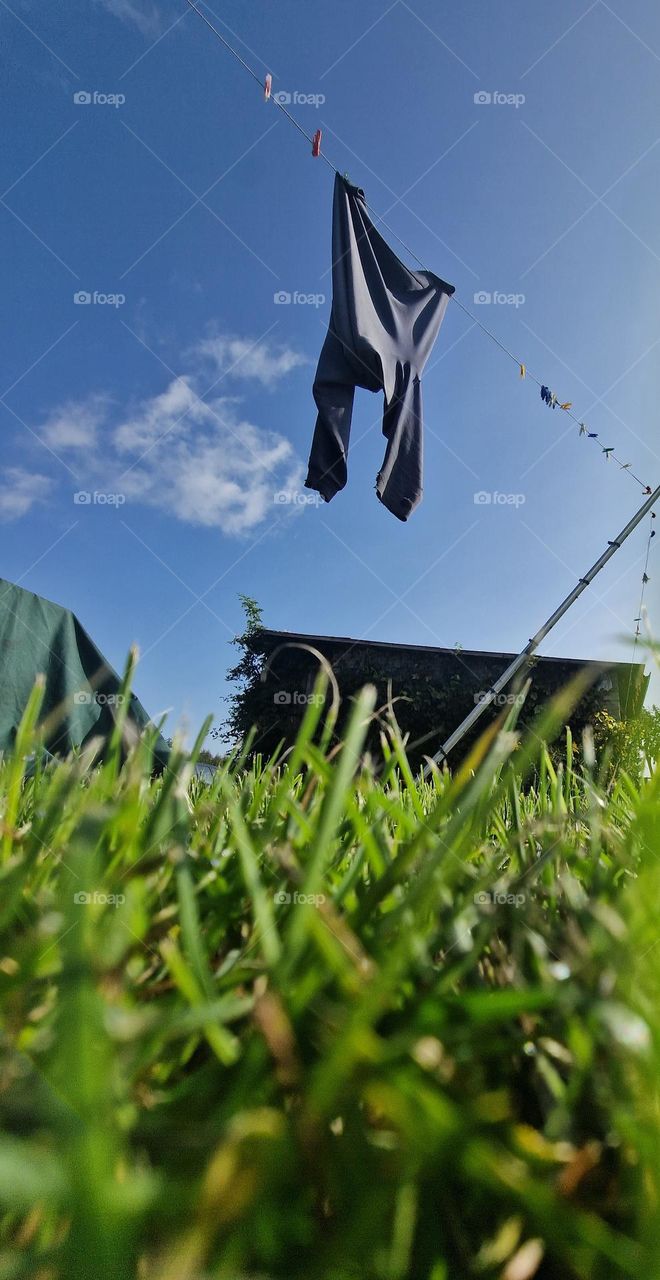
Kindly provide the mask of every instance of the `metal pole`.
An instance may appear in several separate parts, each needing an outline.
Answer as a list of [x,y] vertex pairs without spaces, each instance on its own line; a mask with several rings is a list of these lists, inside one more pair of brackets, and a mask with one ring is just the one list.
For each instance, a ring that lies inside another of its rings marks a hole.
[[[491,688],[450,736],[432,758],[435,763],[442,761],[484,713],[494,699],[534,654],[539,645],[612,557],[660,499],[659,485],[615,539],[609,542],[606,550],[532,638],[521,652],[510,664]],[[423,770],[427,777],[431,770],[430,762]]]

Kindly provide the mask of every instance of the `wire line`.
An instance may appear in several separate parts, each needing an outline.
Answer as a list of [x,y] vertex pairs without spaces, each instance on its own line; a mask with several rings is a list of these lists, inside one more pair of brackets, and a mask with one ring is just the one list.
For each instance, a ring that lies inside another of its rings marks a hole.
[[[478,328],[523,372],[539,389],[546,385],[495,335],[454,293],[451,299]],[[262,79],[207,17],[193,0],[186,0],[188,7],[195,12],[226,49],[260,86],[264,87]],[[651,487],[631,469],[630,464],[622,462],[614,450],[606,449],[601,443],[596,433],[587,433],[589,439],[593,439],[605,455],[618,464],[620,470],[625,471],[635,483],[647,493],[651,492]],[[374,218],[406,251],[422,270],[426,270],[425,264],[414,251],[372,207]],[[311,145],[314,140],[276,95],[272,95],[272,100],[277,108]],[[570,408],[562,409],[579,427],[582,432],[586,432],[586,426]],[[341,173],[321,149],[319,156],[335,174]]]

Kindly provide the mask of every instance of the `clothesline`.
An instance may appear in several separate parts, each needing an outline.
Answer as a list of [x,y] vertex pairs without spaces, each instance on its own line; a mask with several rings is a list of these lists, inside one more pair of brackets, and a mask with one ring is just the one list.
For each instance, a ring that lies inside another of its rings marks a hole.
[[[542,394],[548,390],[551,398],[546,401],[549,407],[559,406],[577,425],[581,434],[598,445],[605,458],[614,462],[648,495],[652,492],[652,487],[633,471],[630,463],[623,462],[612,447],[603,445],[597,432],[590,431],[586,423],[573,412],[571,402],[562,400],[549,390],[546,383],[532,372],[526,362],[516,355],[454,293],[452,300],[464,313],[517,367],[522,378],[527,378],[537,386]],[[269,74],[267,94],[274,105],[314,148],[314,153],[336,174],[340,172],[320,148],[320,130],[313,135],[308,133],[294,116],[278,98],[270,93],[272,78]],[[193,0],[185,0],[189,7],[197,14],[216,37],[261,88],[266,88],[261,78],[208,18]],[[377,212],[373,211],[375,220],[401,245],[420,268],[425,269],[425,264],[414,251]]]

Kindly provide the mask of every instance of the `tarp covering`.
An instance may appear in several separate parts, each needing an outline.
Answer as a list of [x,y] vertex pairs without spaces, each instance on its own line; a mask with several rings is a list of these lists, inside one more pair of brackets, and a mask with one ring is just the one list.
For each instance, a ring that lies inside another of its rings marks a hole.
[[[62,755],[84,744],[91,736],[102,735],[107,741],[113,731],[120,687],[120,678],[103,656],[73,613],[0,577],[0,751],[10,750],[37,675],[43,673],[46,683],[42,717],[49,725],[44,746],[53,754]],[[150,724],[149,716],[133,694],[127,714],[128,728],[140,731]],[[170,749],[160,735],[156,744],[155,765],[165,767]]]

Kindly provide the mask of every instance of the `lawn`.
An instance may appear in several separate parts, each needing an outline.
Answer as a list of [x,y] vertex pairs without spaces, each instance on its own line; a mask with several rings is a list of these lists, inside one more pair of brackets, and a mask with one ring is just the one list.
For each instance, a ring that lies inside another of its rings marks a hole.
[[[0,1280],[275,1280],[613,1279],[660,1276],[659,1180],[660,772],[635,780],[595,752],[591,736],[574,745],[561,729],[579,688],[556,700],[533,736],[520,742],[512,720],[489,732],[454,775],[412,776],[395,723],[367,687],[356,701],[341,744],[321,718],[323,699],[310,703],[295,748],[284,762],[234,755],[207,784],[192,775],[206,725],[192,754],[175,743],[168,771],[153,779],[148,737],[122,759],[119,731],[103,763],[94,744],[68,761],[49,763],[40,751],[38,687],[11,757],[0,764]],[[382,755],[377,762],[362,751],[372,715],[382,722]]]

